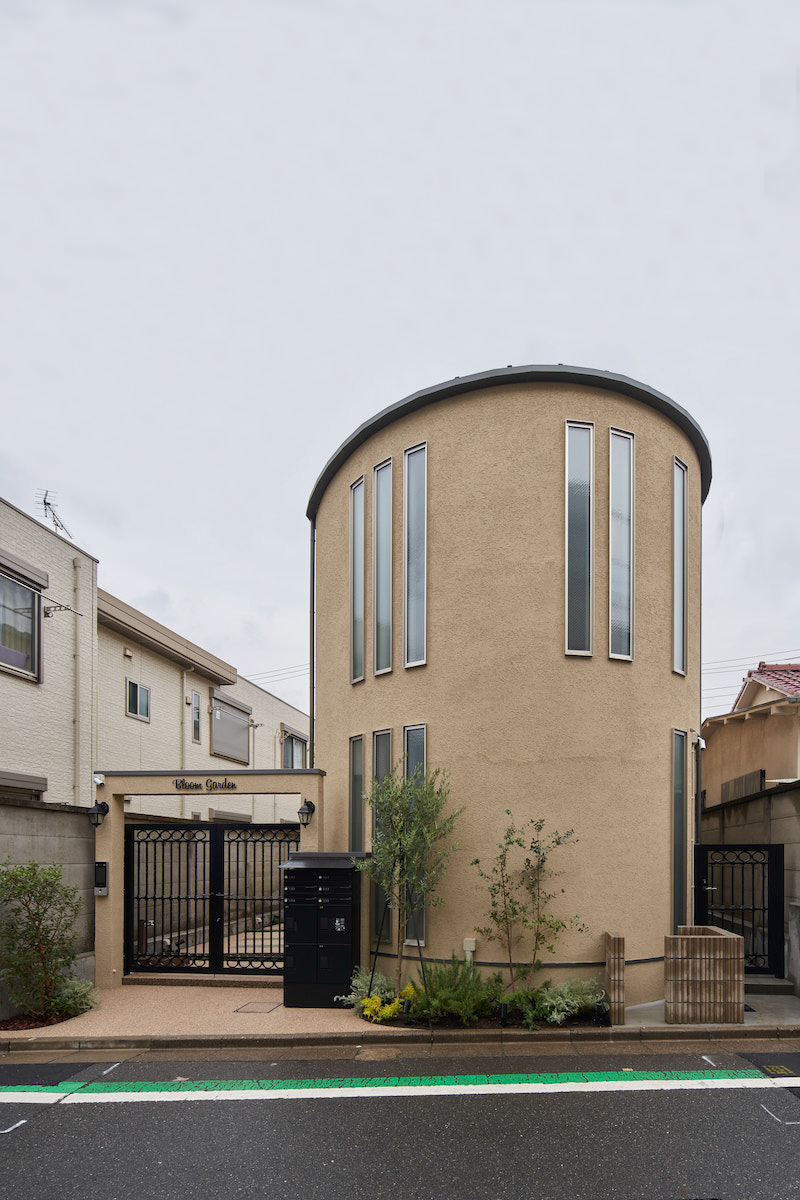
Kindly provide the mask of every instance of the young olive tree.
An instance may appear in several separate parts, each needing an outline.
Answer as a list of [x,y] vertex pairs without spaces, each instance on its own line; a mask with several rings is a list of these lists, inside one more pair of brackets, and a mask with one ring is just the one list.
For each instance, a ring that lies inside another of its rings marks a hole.
[[532,819],[524,826],[516,826],[511,810],[505,810],[509,821],[489,870],[484,870],[479,859],[471,861],[486,884],[489,900],[486,926],[476,928],[477,932],[502,945],[508,962],[511,990],[515,987],[514,949],[528,930],[531,960],[524,977],[528,987],[535,972],[541,965],[540,956],[543,951],[553,954],[560,934],[568,928],[586,929],[575,915],[562,920],[551,911],[552,902],[566,889],[549,890],[556,875],[548,864],[549,857],[558,846],[578,842],[573,830],[545,833],[545,819]]
[[449,795],[449,778],[444,771],[423,772],[419,766],[408,779],[404,777],[404,765],[401,759],[388,775],[373,780],[371,791],[363,796],[375,815],[371,857],[357,862],[358,869],[385,890],[388,906],[397,913],[398,931],[398,951],[395,975],[396,995],[402,988],[402,951],[403,933],[411,908],[436,907],[443,901],[436,893],[454,845],[447,845],[462,809],[445,814]]

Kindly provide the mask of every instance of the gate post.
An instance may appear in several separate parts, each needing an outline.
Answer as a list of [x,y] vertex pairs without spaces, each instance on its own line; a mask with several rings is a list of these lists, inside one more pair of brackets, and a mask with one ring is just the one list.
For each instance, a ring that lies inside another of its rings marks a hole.
[[95,896],[95,984],[100,989],[121,986],[123,973],[125,893],[124,868],[124,798],[122,794],[105,795],[103,788],[95,788],[95,802],[106,800],[110,808],[101,826],[96,829],[95,848],[95,860],[108,862],[108,896]]

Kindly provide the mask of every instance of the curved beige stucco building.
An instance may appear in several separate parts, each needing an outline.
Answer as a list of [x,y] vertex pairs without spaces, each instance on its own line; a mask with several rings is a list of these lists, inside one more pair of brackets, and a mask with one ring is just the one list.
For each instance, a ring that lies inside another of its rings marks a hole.
[[633,1003],[662,995],[663,936],[690,914],[689,850],[693,834],[693,731],[699,730],[701,506],[711,482],[707,439],[687,412],[649,387],[610,373],[562,366],[507,368],[451,381],[415,394],[366,421],[333,455],[314,488],[307,511],[313,527],[314,665],[313,764],[326,770],[324,844],[326,849],[369,849],[369,818],[360,800],[372,776],[402,756],[450,771],[452,804],[465,807],[442,892],[445,903],[425,917],[425,956],[442,959],[476,936],[476,962],[499,965],[502,951],[478,933],[487,903],[471,859],[491,857],[510,808],[518,821],[542,816],[550,829],[574,828],[579,842],[558,852],[564,915],[578,914],[588,930],[563,934],[548,975],[589,974],[602,962],[605,930],[616,929],[626,938],[627,1001]]

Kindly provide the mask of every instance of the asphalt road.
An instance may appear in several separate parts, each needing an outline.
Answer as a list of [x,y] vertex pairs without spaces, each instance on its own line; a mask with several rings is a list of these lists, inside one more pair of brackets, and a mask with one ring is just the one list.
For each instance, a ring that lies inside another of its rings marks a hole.
[[[500,1200],[779,1200],[800,1196],[800,1054],[767,1055],[683,1054],[564,1057],[405,1059],[373,1061],[146,1062],[0,1065],[0,1196],[5,1200],[94,1200],[267,1197],[271,1200],[348,1200],[485,1197]],[[30,1088],[43,1087],[41,1104]]]

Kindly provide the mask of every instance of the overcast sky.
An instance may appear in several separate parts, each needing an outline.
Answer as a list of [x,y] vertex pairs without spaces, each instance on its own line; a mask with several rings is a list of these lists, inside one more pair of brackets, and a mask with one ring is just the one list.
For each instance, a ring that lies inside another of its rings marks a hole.
[[727,709],[744,670],[763,657],[800,657],[798,318],[800,307],[800,5],[797,0],[173,0],[0,0],[0,495],[37,517],[36,492],[49,487],[77,544],[100,558],[99,585],[212,651],[296,705],[308,708],[307,677],[288,669],[308,663],[308,495],[328,457],[361,420],[419,388],[496,366],[562,362],[625,373],[669,395],[696,417],[711,443],[715,478],[705,509],[704,661],[737,660],[727,673],[708,673],[706,712]]

